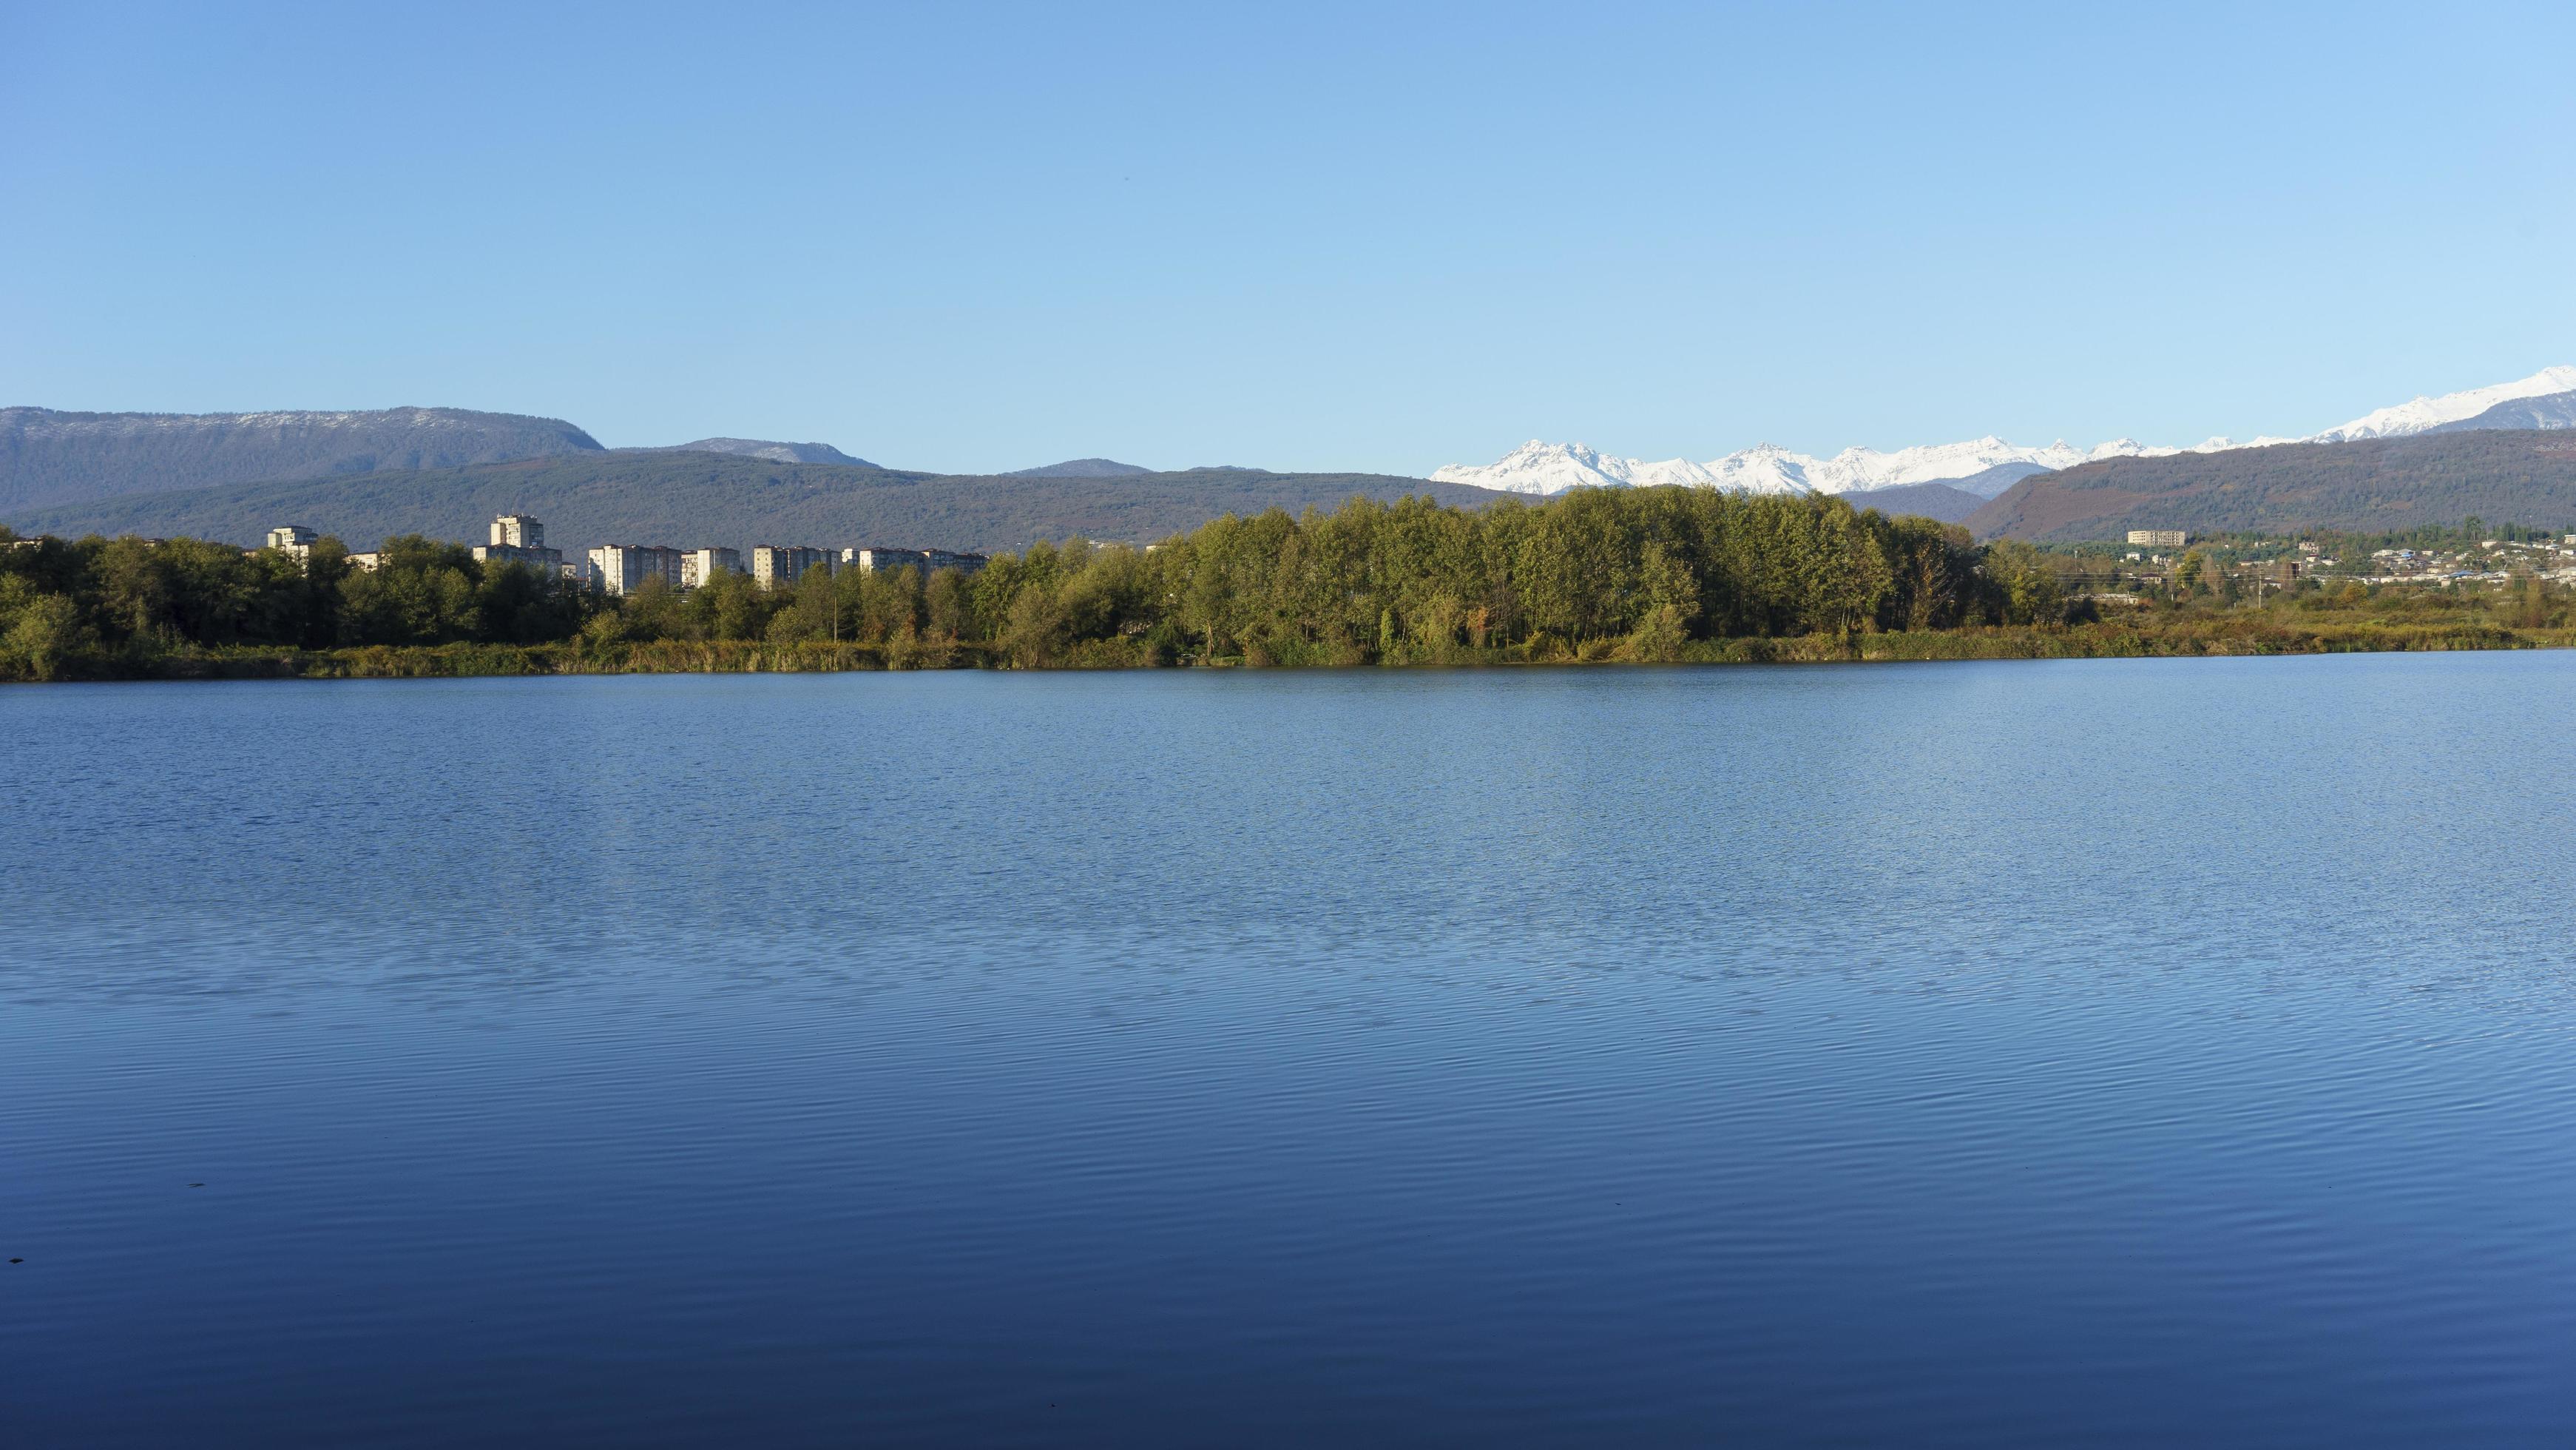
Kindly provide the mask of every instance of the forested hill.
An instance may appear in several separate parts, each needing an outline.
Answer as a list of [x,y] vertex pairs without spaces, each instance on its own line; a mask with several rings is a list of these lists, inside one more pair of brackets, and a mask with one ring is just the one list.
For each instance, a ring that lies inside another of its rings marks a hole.
[[290,411],[203,415],[75,412],[29,407],[0,408],[0,517],[142,492],[278,479],[468,465],[540,455],[597,452],[600,445],[581,429],[556,419],[445,408],[403,408],[356,412]]
[[2576,527],[2576,436],[2564,431],[2478,431],[2093,462],[2022,481],[1975,512],[1965,522],[1979,538],[2010,537],[2044,543],[2118,538],[2132,528],[2176,528],[2201,533],[2237,531],[2279,533],[2326,529],[2375,534],[2475,517],[2555,529]]
[[1191,529],[1223,514],[1336,505],[1357,494],[1384,500],[1419,494],[1452,504],[1479,504],[1498,496],[1484,489],[1372,474],[1296,474],[1211,470],[1107,478],[943,476],[860,467],[798,464],[716,453],[623,450],[455,468],[214,487],[119,498],[76,507],[0,511],[0,519],[24,533],[189,536],[256,546],[272,526],[301,523],[364,548],[398,533],[480,542],[494,514],[527,511],[545,522],[549,542],[569,551],[596,543],[888,545],[994,551],[1069,537],[1141,543]]

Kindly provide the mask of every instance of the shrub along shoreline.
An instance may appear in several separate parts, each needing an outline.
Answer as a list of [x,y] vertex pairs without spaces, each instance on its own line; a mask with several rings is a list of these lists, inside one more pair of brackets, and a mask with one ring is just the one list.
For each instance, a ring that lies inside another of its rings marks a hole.
[[[1698,640],[1652,661],[1610,645],[1535,653],[1526,647],[1457,652],[1445,660],[1372,661],[1344,667],[1417,669],[1685,665],[1769,665],[2072,659],[2235,657],[2375,652],[2432,652],[2576,648],[2576,629],[2515,629],[2463,624],[2416,626],[2357,623],[2295,628],[2251,619],[2221,622],[2231,627],[2141,627],[2109,623]],[[573,644],[377,646],[317,650],[245,648],[184,650],[110,670],[61,673],[60,680],[409,679],[695,673],[814,673],[973,668],[1081,670],[1247,667],[1242,658],[1161,662],[1134,650],[1095,649],[1039,665],[1017,665],[986,645],[917,646],[905,651],[855,644],[802,643],[783,645],[737,642],[649,642],[598,649]]]

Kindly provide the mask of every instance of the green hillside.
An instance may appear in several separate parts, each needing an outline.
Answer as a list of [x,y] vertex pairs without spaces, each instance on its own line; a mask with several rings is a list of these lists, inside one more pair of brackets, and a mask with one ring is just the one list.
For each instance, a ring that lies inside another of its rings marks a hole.
[[2474,517],[2553,528],[2576,527],[2576,434],[2551,430],[2465,432],[2323,444],[2300,444],[2164,457],[2110,459],[2024,480],[1969,516],[1966,525],[1980,538],[2010,537],[2044,543],[2115,539],[2137,528],[2185,529],[2195,533],[2336,531],[2375,535]]
[[1110,478],[942,476],[859,467],[781,463],[739,455],[632,450],[537,458],[467,467],[198,488],[0,514],[21,533],[189,536],[253,545],[278,524],[304,524],[362,548],[399,533],[478,542],[496,513],[526,511],[544,520],[550,542],[569,550],[607,541],[744,547],[757,543],[934,547],[983,551],[1020,549],[1040,539],[1156,540],[1225,514],[1336,505],[1356,494],[1385,499],[1422,494],[1450,504],[1480,504],[1497,496],[1484,489],[1372,474],[1291,474],[1214,470]]

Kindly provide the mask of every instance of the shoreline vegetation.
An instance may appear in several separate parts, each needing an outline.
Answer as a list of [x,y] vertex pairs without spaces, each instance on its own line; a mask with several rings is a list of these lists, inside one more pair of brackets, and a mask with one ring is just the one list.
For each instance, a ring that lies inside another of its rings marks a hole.
[[[1806,664],[2268,656],[2368,652],[2434,652],[2576,648],[2576,629],[2514,630],[2471,625],[2282,627],[2246,621],[2246,628],[2205,631],[2097,625],[1732,639],[1694,642],[1669,655],[1646,661],[1614,649],[1535,655],[1522,648],[1461,652],[1444,660],[1362,661],[1355,668],[1468,668],[1529,666]],[[649,644],[591,653],[570,645],[369,646],[316,651],[249,648],[169,652],[142,669],[111,674],[63,675],[60,680],[410,679],[689,673],[816,673],[935,669],[1019,668],[982,645],[958,645],[944,655],[928,648],[907,654],[877,646],[813,644],[779,645],[730,641],[685,645]],[[1151,669],[1176,666],[1111,650],[1090,652],[1032,668],[1067,670]],[[1188,662],[1184,667],[1245,668],[1241,659]]]
[[1958,526],[1858,511],[1836,497],[1735,496],[1704,487],[1595,490],[1466,510],[1416,498],[1389,505],[1358,497],[1334,511],[1225,517],[1145,549],[1071,541],[997,557],[981,572],[814,573],[771,591],[730,573],[685,593],[657,585],[617,599],[514,565],[481,566],[464,547],[412,536],[385,541],[377,570],[352,569],[338,540],[322,539],[306,558],[187,539],[19,539],[0,529],[0,680],[355,678],[959,668],[1490,666],[1614,663],[1780,663],[2215,656],[2576,646],[2576,598],[2536,577],[2480,590],[2434,591],[2304,581],[2249,603],[2221,571],[2190,572],[2159,597],[2106,600],[2080,593],[2077,561],[2011,542],[1978,546]]

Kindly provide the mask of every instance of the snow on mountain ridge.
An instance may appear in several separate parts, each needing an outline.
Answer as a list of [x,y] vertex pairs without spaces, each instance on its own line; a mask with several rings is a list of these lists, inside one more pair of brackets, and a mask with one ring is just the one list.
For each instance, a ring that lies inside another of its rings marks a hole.
[[[1432,474],[1433,481],[1473,481],[1479,486],[1529,494],[1550,494],[1574,487],[1641,486],[1721,482],[1699,465],[1680,459],[1655,462],[1606,456],[1581,443],[1551,444],[1534,438],[1486,468],[1451,465]],[[1453,479],[1450,475],[1475,475],[1475,479]]]
[[[2045,448],[2020,447],[1991,436],[1959,443],[1915,446],[1887,453],[1855,446],[1824,460],[1766,443],[1702,464],[1678,458],[1655,462],[1605,455],[1581,443],[1555,445],[1533,439],[1489,467],[1450,465],[1434,472],[1431,479],[1541,496],[1574,487],[1704,484],[1751,493],[1845,493],[1906,484],[1953,480],[1978,474],[2005,463],[2035,463],[2052,470],[2084,461],[2089,455],[2060,441]],[[2145,452],[2140,446],[2124,440],[2103,448]]]
[[2420,396],[2406,403],[2386,407],[2301,441],[2328,442],[2349,441],[2362,438],[2408,436],[2444,424],[2473,417],[2498,404],[2530,397],[2576,390],[2576,366],[2553,366],[2516,381],[2434,397]]
[[1491,466],[1449,465],[1432,472],[1432,480],[1543,496],[1572,487],[1707,483],[1732,490],[1760,493],[1856,493],[1891,486],[1976,479],[1998,492],[2028,473],[2006,465],[2030,465],[2046,472],[2115,457],[2159,457],[2301,443],[2406,436],[2478,416],[2507,401],[2576,391],[2576,366],[2554,366],[2522,380],[2394,405],[2304,439],[2264,435],[2242,442],[2218,435],[2188,448],[2148,445],[2124,436],[2082,451],[2060,440],[2041,448],[2016,445],[1994,435],[1956,443],[1911,446],[1887,452],[1853,446],[1826,460],[1765,443],[1701,464],[1678,458],[1655,462],[1604,455],[1582,444],[1554,445],[1533,439]]
[[351,429],[389,425],[456,431],[489,426],[495,418],[513,422],[552,423],[557,420],[431,407],[406,406],[375,410],[273,410],[227,414],[101,413],[14,406],[0,409],[0,423],[31,437],[128,436],[220,426],[244,429]]

